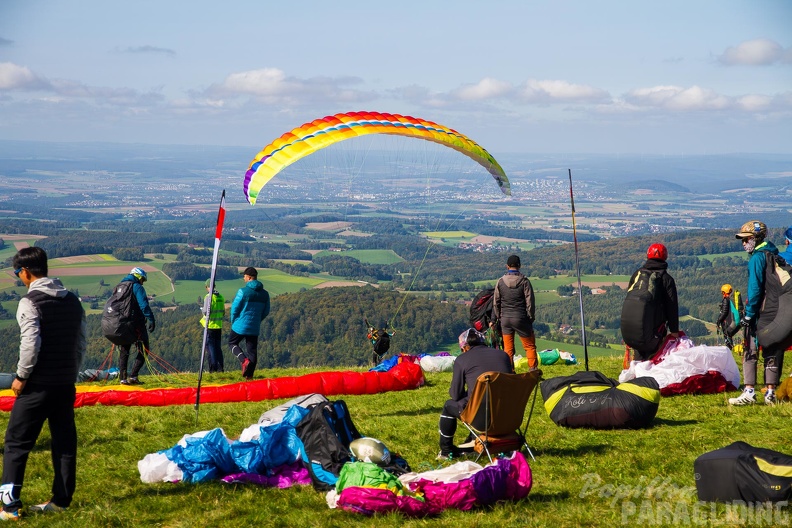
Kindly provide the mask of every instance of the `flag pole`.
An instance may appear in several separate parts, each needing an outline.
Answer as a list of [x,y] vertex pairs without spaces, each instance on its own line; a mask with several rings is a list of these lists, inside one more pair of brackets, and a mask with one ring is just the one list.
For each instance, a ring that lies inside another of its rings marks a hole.
[[585,366],[585,370],[589,371],[589,365],[586,334],[585,320],[584,316],[583,299],[579,255],[576,232],[575,209],[573,193],[571,169],[568,169],[571,207],[572,215],[573,235],[577,277],[580,314],[581,324],[581,334],[584,351]]
[[200,395],[205,354],[207,345],[209,324],[211,309],[212,299],[214,291],[217,265],[220,243],[222,236],[223,225],[225,216],[225,190],[223,190],[220,203],[217,220],[215,236],[213,256],[211,265],[210,282],[209,292],[206,297],[204,303],[203,311],[205,315],[204,320],[204,328],[199,368],[198,380],[195,405],[196,425],[198,425],[198,421],[200,401]]

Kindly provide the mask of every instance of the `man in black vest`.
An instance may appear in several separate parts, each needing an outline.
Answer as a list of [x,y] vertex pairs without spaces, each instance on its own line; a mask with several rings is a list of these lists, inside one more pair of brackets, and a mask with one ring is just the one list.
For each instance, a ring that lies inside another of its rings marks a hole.
[[7,426],[0,493],[3,508],[0,512],[0,520],[18,520],[22,506],[21,493],[28,456],[47,420],[51,434],[51,448],[54,471],[52,495],[49,501],[29,508],[35,512],[61,512],[71,504],[76,482],[77,435],[74,416],[75,381],[86,350],[86,318],[80,300],[63,286],[59,279],[48,278],[47,254],[40,247],[28,247],[20,250],[13,258],[14,273],[28,289],[28,293],[18,302],[17,319],[20,329],[20,349],[16,377],[11,387],[16,397]]
[[491,371],[507,373],[513,373],[513,368],[509,356],[502,350],[491,348],[485,345],[485,336],[473,328],[469,328],[459,335],[459,344],[462,354],[455,359],[453,369],[452,379],[449,391],[450,399],[445,402],[439,421],[440,445],[441,450],[436,460],[446,460],[457,457],[461,449],[454,444],[454,437],[457,427],[457,420],[465,408],[480,375]]

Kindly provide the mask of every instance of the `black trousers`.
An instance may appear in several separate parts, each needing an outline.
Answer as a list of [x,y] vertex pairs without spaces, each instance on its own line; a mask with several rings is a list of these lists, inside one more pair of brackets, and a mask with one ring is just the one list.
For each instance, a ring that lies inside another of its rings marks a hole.
[[148,354],[149,346],[148,334],[146,333],[140,340],[133,344],[125,345],[119,345],[119,376],[121,380],[127,379],[127,368],[132,345],[137,346],[137,355],[133,364],[129,377],[136,378],[145,363],[145,355]]
[[[241,365],[247,358],[250,362],[248,367],[242,376],[248,377],[252,376],[255,370],[257,363],[257,353],[258,335],[241,335],[231,330],[229,336],[228,344],[231,352],[237,358]],[[244,351],[239,344],[244,340],[246,342]]]
[[439,422],[440,444],[441,451],[446,454],[452,451],[454,447],[454,437],[457,427],[457,420],[466,406],[468,398],[466,397],[460,401],[448,399],[445,403],[441,413]]
[[207,334],[207,346],[209,353],[209,372],[224,372],[224,361],[222,349],[222,329],[213,329],[209,328]]
[[27,461],[45,422],[47,420],[51,436],[51,453],[54,472],[51,501],[58,506],[67,507],[71,504],[76,485],[77,434],[74,417],[75,385],[57,386],[50,386],[27,384],[22,392],[16,399],[12,409],[6,431],[2,478],[3,485],[12,484],[12,503],[4,506],[6,510],[12,511],[21,507],[21,494]]

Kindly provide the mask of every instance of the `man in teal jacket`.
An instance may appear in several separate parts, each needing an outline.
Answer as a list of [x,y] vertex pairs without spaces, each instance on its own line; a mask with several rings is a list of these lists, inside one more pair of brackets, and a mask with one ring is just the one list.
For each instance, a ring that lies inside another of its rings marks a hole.
[[[270,301],[268,293],[257,279],[257,269],[248,266],[243,273],[244,287],[239,289],[233,301],[230,312],[231,330],[229,337],[229,346],[231,351],[240,362],[242,370],[242,376],[247,380],[252,379],[257,363],[257,346],[261,323],[270,311]],[[239,345],[244,339],[245,345],[244,349]]]
[[[736,234],[736,238],[742,241],[743,249],[750,254],[748,265],[748,288],[745,303],[745,311],[740,323],[746,330],[744,346],[743,367],[744,389],[740,396],[728,399],[730,404],[741,406],[754,404],[758,401],[754,389],[757,379],[757,368],[759,347],[756,337],[757,331],[771,322],[775,316],[763,312],[767,281],[766,277],[767,259],[778,255],[778,250],[772,242],[765,240],[768,227],[761,221],[749,221],[744,224]],[[762,353],[764,360],[764,381],[767,388],[764,399],[765,404],[772,405],[776,403],[775,388],[778,383],[783,361],[783,349],[764,349]]]

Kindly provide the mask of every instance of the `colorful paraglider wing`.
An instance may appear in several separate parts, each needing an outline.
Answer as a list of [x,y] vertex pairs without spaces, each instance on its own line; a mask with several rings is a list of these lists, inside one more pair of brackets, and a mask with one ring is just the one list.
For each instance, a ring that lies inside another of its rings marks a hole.
[[249,203],[254,204],[261,189],[281,170],[300,159],[328,146],[346,139],[372,134],[385,134],[412,137],[428,140],[454,149],[476,161],[492,175],[504,194],[511,195],[510,183],[499,163],[483,148],[466,136],[454,130],[433,122],[402,115],[370,112],[353,112],[338,114],[315,120],[284,134],[261,150],[252,161],[246,173],[244,183],[244,192]]

